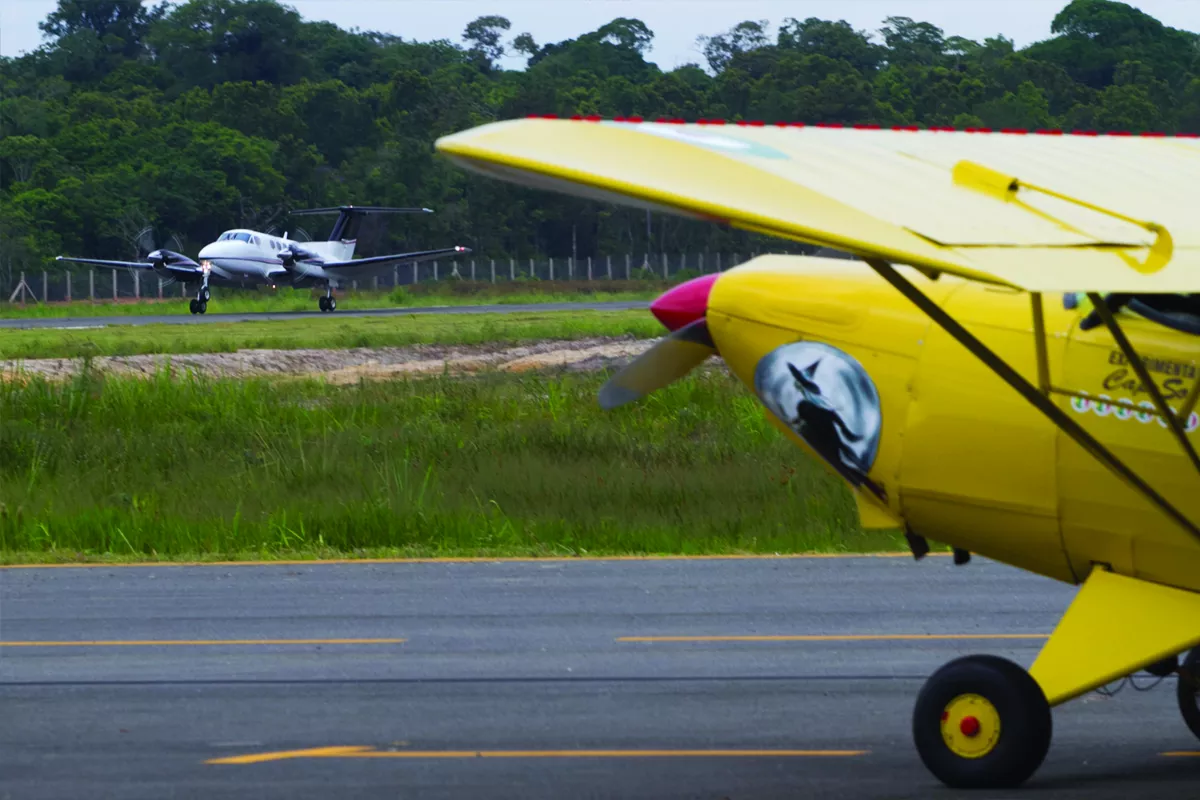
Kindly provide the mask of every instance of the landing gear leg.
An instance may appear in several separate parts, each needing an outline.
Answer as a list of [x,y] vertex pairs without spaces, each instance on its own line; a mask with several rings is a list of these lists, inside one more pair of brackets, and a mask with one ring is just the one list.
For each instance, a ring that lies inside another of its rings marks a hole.
[[197,297],[190,302],[189,309],[192,314],[204,314],[207,309],[207,303],[211,296],[207,282],[206,280],[201,286],[198,292]]
[[918,697],[913,718],[913,734],[918,753],[926,766],[940,781],[953,788],[1012,788],[1022,783],[1036,771],[1048,753],[1052,732],[1050,706],[1040,686],[1024,669],[1010,661],[994,656],[978,655],[958,659],[947,664],[931,676]]
[[332,287],[326,287],[326,295],[321,297],[319,300],[319,307],[322,312],[331,312],[336,310],[336,301],[332,294]]

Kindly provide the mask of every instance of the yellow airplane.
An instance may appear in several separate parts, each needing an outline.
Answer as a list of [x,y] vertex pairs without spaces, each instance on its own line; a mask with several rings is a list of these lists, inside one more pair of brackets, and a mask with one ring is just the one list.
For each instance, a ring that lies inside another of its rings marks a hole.
[[653,310],[672,332],[604,386],[599,399],[606,408],[630,402],[677,379],[714,354],[762,401],[776,427],[850,483],[866,528],[902,528],[917,559],[933,540],[951,546],[960,564],[977,554],[1082,587],[1030,669],[984,654],[954,660],[931,676],[917,698],[912,725],[918,756],[937,778],[953,787],[1012,787],[1034,774],[1050,747],[1053,707],[1140,670],[1179,675],[1178,703],[1188,727],[1200,734],[1200,462],[1191,439],[1199,424],[1200,293],[1200,241],[1200,140],[1149,136],[937,130],[531,118],[490,124],[440,139],[437,150],[466,168],[518,184],[663,211],[844,251],[856,260],[768,256],[678,287],[657,300]]

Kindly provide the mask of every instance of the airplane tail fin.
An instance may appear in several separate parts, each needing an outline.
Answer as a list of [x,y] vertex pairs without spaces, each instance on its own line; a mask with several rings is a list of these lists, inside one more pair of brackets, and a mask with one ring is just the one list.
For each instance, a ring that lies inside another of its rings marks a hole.
[[383,214],[434,213],[429,208],[413,208],[370,206],[347,206],[294,210],[289,213],[293,216],[301,216],[337,213],[337,218],[327,240],[338,243],[338,260],[348,260],[353,256],[359,224],[362,217],[368,215]]

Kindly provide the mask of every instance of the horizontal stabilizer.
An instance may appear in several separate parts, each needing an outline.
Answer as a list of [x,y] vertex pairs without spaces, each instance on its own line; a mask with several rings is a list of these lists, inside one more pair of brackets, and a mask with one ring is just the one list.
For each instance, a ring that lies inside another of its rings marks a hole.
[[299,216],[340,213],[359,214],[410,213],[433,213],[432,209],[422,208],[389,207],[375,206],[341,206],[335,207],[295,210],[288,212],[292,216]]
[[294,216],[299,216],[329,214],[339,214],[327,240],[347,242],[354,239],[356,230],[363,216],[385,214],[433,213],[431,209],[425,208],[411,208],[372,206],[347,206],[296,210],[289,213]]

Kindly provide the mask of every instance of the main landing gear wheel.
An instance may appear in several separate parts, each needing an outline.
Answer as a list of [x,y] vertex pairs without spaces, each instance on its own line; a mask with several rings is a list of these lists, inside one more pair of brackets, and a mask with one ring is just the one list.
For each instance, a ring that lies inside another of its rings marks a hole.
[[199,298],[198,298],[201,304],[206,304],[211,298],[210,289],[206,286],[201,289]]
[[1184,721],[1195,736],[1200,737],[1200,647],[1191,650],[1182,661],[1179,668],[1177,686],[1177,698],[1179,709]]
[[960,658],[945,665],[930,677],[918,696],[913,719],[913,738],[923,763],[940,781],[953,788],[1013,788],[1027,780],[1042,763],[1048,751],[1052,733],[1051,711],[1042,689],[1023,668],[1005,659],[993,656],[979,655]]
[[336,310],[336,300],[331,296],[322,296],[319,300],[319,307],[322,312],[331,312]]
[[207,309],[207,301],[192,299],[189,305],[189,309],[192,314],[204,314]]

